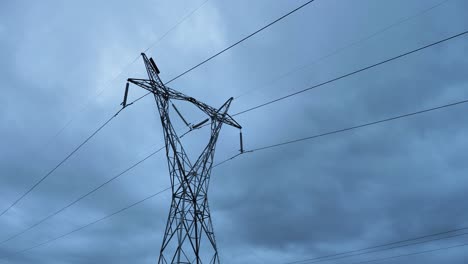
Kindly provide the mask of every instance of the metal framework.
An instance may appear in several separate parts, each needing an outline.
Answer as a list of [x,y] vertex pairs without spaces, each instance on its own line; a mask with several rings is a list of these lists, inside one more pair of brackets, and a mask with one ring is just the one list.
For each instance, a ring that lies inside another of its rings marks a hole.
[[[220,263],[217,247],[208,204],[208,190],[210,177],[214,156],[216,144],[221,127],[225,124],[241,129],[240,125],[227,113],[233,98],[228,99],[220,108],[214,108],[208,105],[164,85],[159,76],[159,70],[152,58],[148,59],[146,55],[142,53],[143,58],[149,79],[138,79],[132,78],[128,80],[122,105],[126,108],[129,82],[147,90],[153,94],[157,105],[163,129],[170,177],[172,188],[172,200],[159,258],[158,264],[175,263]],[[211,121],[211,136],[205,148],[194,163],[190,161],[172,124],[169,114],[169,105],[172,100],[185,101],[193,104],[209,117],[196,125],[190,125],[183,117],[178,109],[173,105],[176,112],[190,129],[197,129]]]

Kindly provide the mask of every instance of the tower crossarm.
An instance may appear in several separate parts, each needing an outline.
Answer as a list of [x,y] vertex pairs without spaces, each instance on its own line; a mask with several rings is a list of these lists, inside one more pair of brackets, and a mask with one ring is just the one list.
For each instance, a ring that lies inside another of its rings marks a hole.
[[[215,108],[184,94],[166,86],[163,84],[153,80],[145,79],[129,78],[128,82],[132,83],[158,96],[162,96],[167,100],[175,100],[186,101],[191,103],[197,107],[206,114],[212,119],[240,129],[243,128],[228,114],[220,113],[218,109]],[[227,101],[232,101],[233,99],[232,97]]]

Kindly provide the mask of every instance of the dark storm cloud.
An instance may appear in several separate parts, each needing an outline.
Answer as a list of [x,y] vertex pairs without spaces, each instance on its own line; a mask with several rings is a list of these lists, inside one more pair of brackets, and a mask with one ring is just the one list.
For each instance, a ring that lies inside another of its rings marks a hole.
[[[281,263],[398,240],[468,225],[468,214],[463,207],[467,187],[465,153],[468,146],[464,116],[466,106],[460,106],[315,140],[244,155],[213,170],[210,194],[210,205],[222,262],[227,263]],[[0,207],[4,208],[118,109],[126,77],[145,77],[140,59],[114,80],[126,64],[200,3],[151,1],[102,3],[31,3],[20,1],[2,4],[0,22],[2,95],[0,99],[1,135]],[[319,1],[170,85],[215,106],[252,89],[261,88],[234,101],[232,107],[234,112],[329,79],[467,29],[464,11],[468,6],[461,0],[452,0],[426,13],[283,78],[278,78],[294,67],[315,61],[322,56],[367,36],[386,26],[434,5],[438,1],[356,1]],[[235,117],[242,124],[247,149],[328,131],[468,98],[467,55],[466,38],[461,38],[266,107]],[[129,205],[167,187],[169,183],[165,158],[162,152],[62,213],[19,237],[0,246],[0,257],[8,255],[7,263],[153,263],[157,259],[170,200],[167,192],[117,215],[47,245],[16,256],[9,254],[61,235]],[[161,146],[162,136],[153,100],[149,97],[128,108],[26,198],[1,218],[0,240],[6,239],[67,204]],[[167,80],[300,3],[257,1],[224,2],[212,0],[149,51],[162,70],[162,79]],[[466,256],[462,248],[438,253],[395,259],[393,263],[462,263]],[[466,242],[466,236],[451,240],[343,260],[347,263]],[[216,155],[220,161],[238,150],[238,131],[226,126],[221,134]],[[182,140],[189,151],[198,151],[206,140],[208,131],[194,131]],[[180,108],[191,123],[203,117],[181,103]],[[48,141],[73,115],[75,120],[58,136]],[[144,93],[132,86],[130,96],[136,98]],[[102,95],[85,103],[104,87]],[[184,132],[182,123],[177,119],[176,127]]]

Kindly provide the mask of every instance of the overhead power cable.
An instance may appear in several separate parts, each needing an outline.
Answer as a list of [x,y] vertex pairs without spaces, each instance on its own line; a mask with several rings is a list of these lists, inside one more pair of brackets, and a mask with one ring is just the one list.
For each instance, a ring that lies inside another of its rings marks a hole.
[[[384,246],[378,246],[370,247],[374,250],[364,251],[365,249],[356,250],[334,254],[326,256],[317,257],[315,258],[285,263],[286,264],[309,264],[323,262],[338,260],[348,258],[360,256],[385,251],[407,247],[416,245],[425,244],[431,242],[443,240],[468,235],[468,232],[464,232],[466,233],[454,234],[448,236],[438,237],[431,239],[409,243],[403,244],[398,244],[404,242],[393,242],[386,245],[395,245],[390,247],[378,248]],[[422,238],[417,238],[409,240],[410,241],[414,241]],[[429,237],[436,236],[440,234],[430,235]],[[445,234],[448,232],[442,232]],[[356,252],[354,253],[348,253],[350,252]],[[428,237],[427,235],[423,237]],[[408,240],[403,240],[408,242]]]
[[292,140],[280,143],[274,144],[253,149],[248,152],[253,152],[267,149],[281,146],[295,143],[299,142],[313,139],[330,135],[344,132],[361,128],[378,124],[408,117],[421,114],[454,106],[462,104],[468,103],[468,99],[452,103],[439,106],[418,111],[397,116],[384,119],[363,124],[341,129],[328,132],[320,134]]
[[[423,50],[443,43],[456,38],[464,36],[468,34],[468,30],[463,32],[462,32],[432,43],[412,50],[379,62],[359,69],[332,79],[323,82],[309,87],[295,92],[281,97],[261,104],[241,111],[234,114],[231,116],[237,116],[266,106],[286,99],[320,87],[351,76],[356,74],[373,68],[415,53]],[[132,102],[133,103],[143,98],[143,96]],[[209,125],[209,123],[202,126],[203,127]]]
[[[151,157],[158,153],[166,147],[164,145],[158,149],[154,151],[129,167],[125,169],[111,178],[104,182],[94,188],[63,207],[51,214],[45,217],[26,228],[19,232],[1,241],[0,240],[0,245],[12,240],[21,235],[41,224],[46,221],[62,212],[90,195],[94,193],[105,186],[133,169]],[[193,130],[189,130],[179,137],[182,138]]]
[[[403,57],[417,52],[436,45],[440,44],[449,40],[462,36],[468,33],[468,30],[463,32],[444,39],[440,40],[419,48],[410,51],[388,59],[357,70],[352,72],[318,84],[296,92],[273,100],[248,109],[244,110],[233,115],[234,116],[242,114],[288,98],[333,82],[350,76],[386,63]],[[265,29],[277,22],[283,19],[293,13],[299,10],[312,2],[313,0],[307,2],[273,21],[226,48],[210,57],[202,62],[191,68],[192,70],[228,50]],[[422,12],[426,12],[446,2],[447,0],[433,6],[428,9]],[[129,104],[130,105],[140,100],[144,97],[150,93],[148,93],[138,98]],[[200,6],[190,14],[183,19],[187,18],[192,14],[202,6]],[[184,73],[177,76],[181,76],[190,71],[190,69]],[[10,209],[11,207],[6,209],[0,216]],[[175,78],[166,83],[166,84],[176,79]],[[172,30],[171,28],[166,34]],[[202,5],[207,2],[205,1]]]
[[[275,144],[246,151],[243,153],[249,153],[266,149],[299,142],[316,138],[344,132],[377,124],[403,118],[428,112],[450,107],[468,102],[468,100],[462,100],[462,101],[422,110],[385,119],[367,123],[351,127],[341,129],[320,134]],[[364,68],[352,72],[333,79],[292,94],[285,97],[280,98],[240,112],[233,115],[240,115],[267,105],[306,91],[332,82],[366,70],[402,57],[445,42],[452,39],[466,35],[468,31],[463,32],[441,40],[434,42],[430,44],[399,55]],[[214,168],[236,158],[242,154],[237,154],[214,165],[213,168]],[[141,97],[136,100],[142,99]]]
[[330,131],[301,138],[259,147],[245,151],[244,153],[237,154],[227,159],[222,161],[214,166],[218,166],[243,154],[247,153],[251,153],[268,149],[296,143],[304,141],[310,140],[341,133],[378,124],[392,121],[426,113],[451,107],[468,103],[468,99],[442,105],[413,112],[395,116],[379,120],[361,124],[336,130]]
[[435,248],[435,249],[420,251],[404,254],[402,254],[386,257],[374,259],[363,261],[351,263],[352,264],[362,264],[367,263],[380,262],[386,260],[394,259],[404,257],[419,255],[424,254],[431,253],[439,251],[453,249],[468,246],[468,242],[464,244],[460,244],[452,246]]
[[[194,9],[189,13],[185,16],[173,26],[169,29],[157,40],[149,46],[142,52],[145,53],[152,49],[163,39],[170,33],[177,28],[177,27],[188,19],[206,4],[209,0],[204,0],[199,6]],[[132,64],[134,63],[141,57],[140,54],[133,60]]]
[[[17,255],[33,249],[50,243],[57,240],[67,236],[84,229],[90,226],[105,220],[124,211],[144,202],[148,200],[161,194],[162,193],[171,189],[171,187],[167,187],[169,188],[164,189],[145,198],[129,205],[123,208],[105,216],[89,223],[59,236],[52,238],[41,243],[25,249],[13,253],[13,255]],[[5,256],[0,259],[4,259],[8,257],[9,256]]]
[[390,58],[368,66],[359,69],[351,72],[332,79],[312,86],[296,92],[289,94],[267,102],[261,104],[247,109],[234,114],[231,116],[236,116],[268,105],[297,95],[325,85],[345,78],[356,74],[376,67],[384,64],[404,57],[409,55],[423,50],[440,44],[456,38],[464,36],[468,34],[468,30],[463,32],[462,32],[443,39],[424,46],[404,53]]
[[[320,86],[343,78],[371,68],[382,64],[413,53],[421,50],[441,43],[454,38],[459,37],[468,33],[468,30],[459,34],[453,36],[425,46],[423,47],[386,60],[361,69],[353,72],[349,74],[341,76],[337,78],[331,80],[324,83],[319,84]],[[235,114],[236,115],[242,114],[275,102],[297,94],[317,87],[317,86],[310,87],[306,89],[284,97],[263,104],[243,111]],[[299,140],[295,140],[292,142],[287,142],[276,144],[277,146],[282,145],[293,143]],[[109,122],[113,117],[105,123],[98,131]],[[274,147],[276,146],[269,146],[261,148],[263,149],[268,148]],[[259,149],[255,149],[248,152],[258,151]],[[10,208],[15,205],[21,198],[13,204]],[[340,131],[335,131],[328,134],[337,133]],[[310,137],[309,138],[299,139],[302,140],[312,139]],[[27,192],[29,193],[36,186],[32,186],[33,188]],[[134,102],[140,99],[145,96],[143,96],[134,101]],[[91,137],[98,132],[96,131]],[[4,214],[9,208],[3,213],[0,216]],[[234,159],[233,157],[228,160]],[[351,130],[349,128],[345,130]],[[325,136],[324,134],[319,136]],[[84,145],[87,141],[82,144]],[[23,197],[28,194],[26,193]],[[432,111],[431,109],[427,111]],[[378,122],[383,122],[382,120]],[[218,164],[214,166],[221,165]],[[356,127],[351,129],[358,128]],[[221,162],[224,163],[225,161]]]
[[[41,148],[42,150],[47,146],[65,130],[74,120],[78,114],[82,112],[88,107],[91,102],[91,99],[95,99],[102,95],[103,92],[107,89],[109,84],[113,82],[126,71],[132,65],[141,57],[139,53],[138,56],[133,59],[124,66],[119,73],[112,78],[107,82],[107,87],[106,85],[101,89],[96,91],[96,93],[94,96],[90,95],[85,101],[87,101],[82,105],[81,109],[76,112],[58,131],[55,135],[50,138]],[[210,0],[206,0],[203,2],[189,13],[180,20],[173,26],[170,28],[155,41],[150,44],[145,50],[144,52],[146,52],[154,47],[181,24],[187,20],[208,2]]]
[[[391,58],[371,65],[352,72],[330,80],[294,93],[254,107],[248,109],[237,113],[232,116],[234,116],[242,114],[290,97],[298,94],[338,80],[352,75],[372,68],[408,55],[436,45],[461,36],[466,35],[468,31],[463,32],[444,39],[434,42],[430,44],[413,50]],[[338,133],[359,128],[375,124],[389,121],[409,116],[439,109],[451,106],[458,104],[465,103],[466,101],[456,103],[425,110],[396,117],[378,121],[353,127],[343,129],[335,131],[328,132],[324,134],[303,138],[259,148],[248,151],[245,153],[252,152],[293,143],[319,137]],[[215,167],[220,165],[239,156],[240,154],[234,156],[213,166]],[[144,97],[145,95],[128,104],[130,105]]]
[[[276,99],[251,108],[244,110],[233,115],[234,116],[242,114],[253,110],[285,99],[310,90],[324,85],[347,77],[383,64],[400,58],[422,50],[442,43],[447,41],[464,35],[468,33],[468,30],[463,32],[441,40],[419,48],[405,53],[380,62],[360,69],[325,82],[307,88],[285,96]],[[298,7],[270,23],[247,36],[228,47],[217,53],[181,74],[180,74],[166,83],[167,84],[205,63],[226,51],[258,33],[272,25],[304,7],[315,0],[311,0]],[[8,208],[3,212],[0,215],[1,216],[19,201],[23,198],[22,196],[18,201],[15,201],[13,205]],[[147,93],[133,101],[131,104],[141,99],[151,93]],[[31,190],[35,188],[38,185],[34,185]],[[44,179],[42,179],[36,184],[38,184]],[[103,125],[104,127],[110,120]],[[30,192],[29,190],[25,195]],[[437,4],[439,5],[443,3]]]
[[7,212],[32,191],[41,183],[60,167],[62,165],[71,157],[82,147],[92,138],[108,124],[125,108],[122,108],[113,115],[106,121],[97,129],[81,143],[74,149],[63,159],[54,167],[50,170],[44,175],[33,185],[25,192],[16,199],[16,200],[0,213],[0,216],[2,216]]
[[209,61],[225,52],[241,43],[271,26],[287,17],[305,7],[315,1],[316,0],[310,0],[292,10],[278,18],[250,34],[236,42],[222,50],[211,56],[199,63],[178,75],[168,81],[167,83],[170,83],[188,73],[199,67]]
[[444,0],[418,12],[407,17],[402,18],[364,37],[354,41],[346,45],[340,47],[334,50],[329,53],[319,57],[314,60],[298,66],[282,74],[276,78],[270,79],[258,87],[248,90],[238,95],[233,99],[237,99],[246,95],[250,94],[255,91],[261,90],[265,88],[271,88],[270,84],[275,83],[284,78],[298,71],[303,70],[312,66],[324,60],[334,56],[352,47],[356,46],[377,36],[395,27],[405,23],[416,18],[425,14],[441,6],[451,0]]
[[[316,0],[310,0],[299,6],[285,14],[269,23],[246,36],[220,51],[212,55],[206,59],[190,68],[164,83],[166,85],[176,80],[206,63],[234,47],[240,44],[246,40],[252,37],[280,21],[310,4]],[[148,92],[141,97],[136,100],[137,101],[152,93]]]
[[[222,50],[213,55],[196,65],[182,73],[177,76],[166,83],[167,84],[177,79],[211,60],[248,39],[285,18],[303,8],[316,0],[310,0],[305,3],[299,6],[271,22],[238,41]],[[51,172],[47,174],[24,194],[9,207],[0,215],[1,217],[5,213],[18,202],[23,198],[53,172],[56,168],[51,171]],[[130,105],[138,101],[144,97],[150,94],[150,92],[138,98],[129,104]],[[57,168],[78,150],[79,148],[73,152],[62,162],[57,166]],[[115,116],[114,116],[104,124],[98,131],[110,122]],[[81,144],[83,145],[78,146],[80,147],[85,144],[87,140]],[[96,131],[91,137],[95,135]]]
[[[109,119],[88,138],[82,143],[54,168],[45,175],[29,189],[9,206],[5,210],[0,213],[0,217],[4,215],[7,212],[34,189],[44,180],[51,174],[67,160],[80,148],[85,144],[98,132],[110,122],[121,110]],[[185,16],[159,38],[148,47],[145,52],[153,47],[167,36],[167,35],[190,17],[210,0],[206,0],[200,4],[200,5]],[[55,138],[59,136],[73,121],[74,117],[72,117],[46,144],[47,145]],[[131,62],[124,67],[121,72],[109,81],[109,83],[113,81],[119,77],[129,66],[136,62],[136,60],[141,56],[138,56]],[[101,95],[105,88],[100,90],[96,96],[97,97]],[[80,112],[84,110],[89,103],[89,99],[88,102],[83,107]],[[131,103],[127,105],[131,105]]]
[[[390,121],[408,117],[441,109],[451,107],[462,104],[468,103],[468,100],[465,100],[443,105],[414,112],[384,119],[355,126],[332,131],[303,138],[298,139],[266,146],[257,148],[244,152],[245,153],[249,153],[266,149],[294,143],[301,141],[308,140],[315,138],[322,137],[343,132],[377,124]],[[427,237],[450,233],[462,230],[468,229],[468,227],[459,228],[447,231],[406,240],[389,243],[386,245],[390,245],[407,241],[410,241]],[[122,212],[132,207],[153,197],[162,192],[162,191],[145,198],[110,215],[104,217],[102,220]],[[44,245],[51,242],[68,235],[66,234],[56,238],[44,243],[40,244],[28,249],[20,251],[20,253],[39,246]],[[243,154],[238,154],[230,158],[220,162],[213,166],[213,168],[218,166]],[[100,221],[100,220],[91,223],[72,232],[73,233]],[[367,248],[369,249],[385,246],[383,245],[375,246]],[[166,190],[170,190],[170,187],[165,189]],[[360,251],[357,250],[353,252]]]
[[60,209],[42,219],[33,224],[19,232],[1,241],[0,240],[0,245],[5,243],[23,234],[32,229],[51,218],[62,212],[80,201],[103,187],[134,168],[154,155],[161,151],[165,147],[162,147],[157,150],[146,156],[146,157],[132,165],[108,180],[73,201]]

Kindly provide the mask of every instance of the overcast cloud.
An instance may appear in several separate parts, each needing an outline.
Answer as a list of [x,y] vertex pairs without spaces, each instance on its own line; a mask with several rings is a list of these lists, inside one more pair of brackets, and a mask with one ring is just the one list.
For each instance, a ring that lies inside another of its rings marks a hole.
[[[467,189],[468,105],[459,105],[451,108],[313,140],[243,155],[214,169],[210,186],[210,208],[222,263],[285,263],[468,226]],[[279,0],[237,1],[209,0],[194,14],[159,41],[161,36],[205,0],[151,1],[19,1],[0,2],[0,208],[1,212],[119,109],[127,77],[146,77],[141,58],[127,67],[142,51],[151,46],[147,53],[155,59],[166,81],[304,2]],[[242,96],[232,102],[233,113],[458,33],[468,29],[466,0],[450,0],[426,12],[420,13],[442,0],[317,0],[307,7],[170,84],[174,88],[214,106],[219,106],[230,97]],[[243,128],[245,148],[250,149],[457,101],[468,99],[468,38],[462,37],[404,58],[236,117]],[[20,254],[14,253],[61,235],[129,205],[168,187],[169,179],[165,155],[161,152],[98,191],[58,215],[16,238],[0,245],[0,262],[16,264],[109,263],[156,263],[170,203],[170,192],[165,192],[130,209],[56,241]],[[154,101],[149,95],[121,113],[87,144],[24,199],[0,218],[0,242],[19,232],[69,203],[162,146],[163,136]],[[466,243],[466,235],[401,249],[332,261],[326,263],[353,263],[365,260]],[[395,259],[387,263],[467,263],[466,247]],[[224,125],[217,147],[216,160],[220,161],[238,153],[238,130]],[[194,158],[207,139],[209,130],[198,130],[184,137],[183,142]],[[203,116],[185,104],[179,107],[190,122],[200,121]],[[132,85],[129,98],[134,99],[145,93],[141,88]],[[176,128],[184,132],[182,121],[175,120]],[[415,14],[419,15],[402,23],[395,23]],[[375,33],[393,24],[391,28],[370,38]]]

